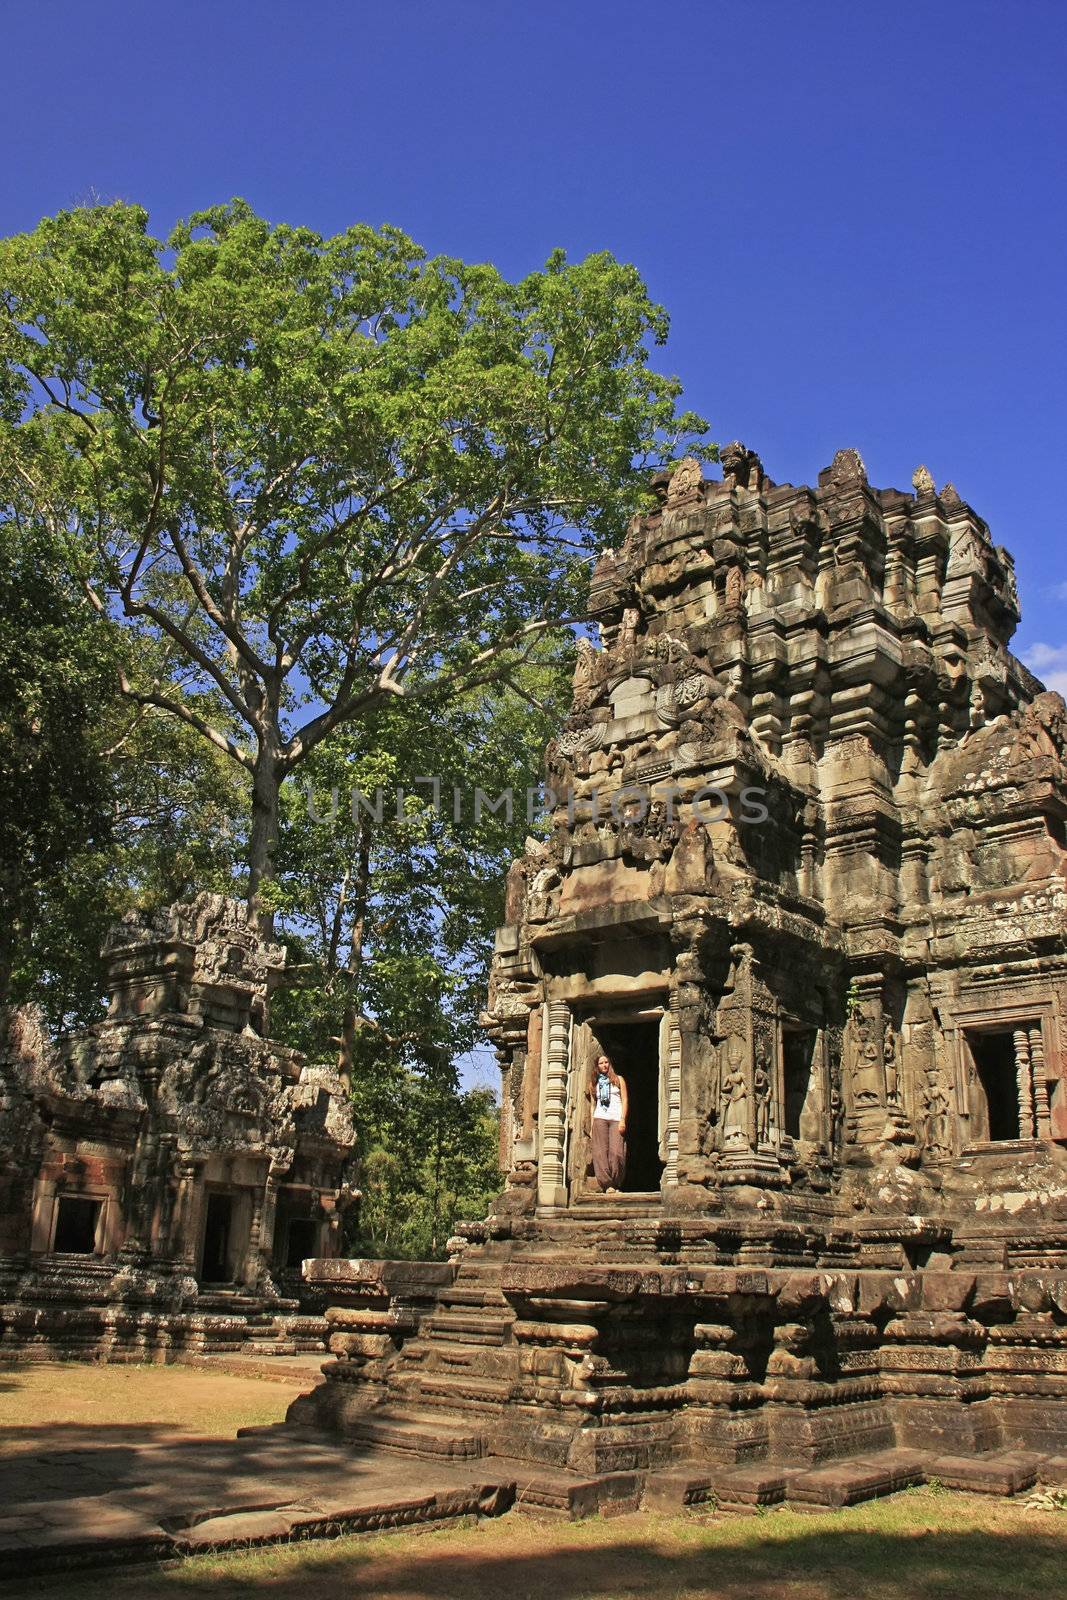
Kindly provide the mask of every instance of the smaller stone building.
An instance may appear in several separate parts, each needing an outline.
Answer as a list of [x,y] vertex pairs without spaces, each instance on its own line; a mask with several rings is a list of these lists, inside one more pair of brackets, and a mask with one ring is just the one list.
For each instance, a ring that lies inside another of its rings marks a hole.
[[179,1350],[319,1349],[324,1323],[302,1313],[298,1298],[301,1259],[338,1254],[342,1212],[355,1193],[349,1180],[355,1133],[346,1088],[330,1067],[316,1066],[267,1038],[270,993],[282,978],[286,951],[251,928],[242,905],[206,893],[151,918],[131,915],[111,932],[105,950],[111,1006],[104,1021],[52,1043],[32,1011],[9,1012],[0,1041],[0,1348],[15,1346],[52,1354],[165,1359]]

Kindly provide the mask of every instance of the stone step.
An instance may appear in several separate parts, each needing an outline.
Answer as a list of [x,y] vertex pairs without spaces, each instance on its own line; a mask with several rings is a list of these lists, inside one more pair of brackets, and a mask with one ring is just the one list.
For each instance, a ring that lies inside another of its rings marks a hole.
[[438,1304],[443,1307],[470,1308],[506,1308],[507,1303],[499,1288],[483,1289],[475,1285],[459,1285],[442,1292],[438,1297]]
[[947,1488],[967,1490],[971,1492],[1011,1496],[1029,1489],[1034,1485],[1046,1459],[1035,1453],[1018,1450],[1000,1450],[981,1455],[962,1457],[947,1455],[936,1455],[929,1458],[926,1470],[927,1481],[935,1481]]
[[468,1407],[491,1409],[504,1405],[510,1399],[513,1387],[510,1381],[485,1376],[473,1372],[453,1373],[422,1369],[407,1371],[400,1369],[391,1380],[397,1391],[414,1399],[436,1397]]
[[548,1515],[577,1520],[600,1513],[615,1514],[638,1510],[641,1503],[641,1474],[621,1472],[605,1474],[590,1478],[581,1478],[565,1471],[531,1467],[528,1463],[499,1458],[494,1461],[494,1468],[514,1481],[514,1505],[516,1509],[531,1510],[542,1516]]
[[416,1413],[370,1413],[345,1419],[345,1437],[392,1450],[410,1453],[430,1458],[467,1459],[481,1458],[485,1454],[483,1438],[478,1431],[433,1414],[423,1416]]
[[925,1481],[929,1477],[925,1452],[902,1449],[890,1449],[861,1457],[835,1461],[788,1476],[785,1496],[791,1505],[838,1508],[894,1493]]
[[930,1474],[929,1458],[925,1451],[892,1449],[825,1463],[816,1467],[763,1462],[733,1466],[702,1463],[647,1475],[642,1503],[647,1510],[676,1511],[688,1506],[715,1505],[725,1510],[753,1512],[786,1502],[798,1508],[851,1506],[928,1481]]
[[573,1221],[591,1218],[626,1221],[635,1217],[659,1215],[662,1211],[662,1197],[657,1193],[631,1193],[582,1197],[575,1204]]
[[398,1373],[417,1372],[462,1376],[469,1382],[498,1378],[511,1380],[517,1360],[514,1349],[502,1345],[420,1337],[402,1348]]
[[260,1339],[254,1338],[246,1341],[240,1349],[251,1355],[288,1356],[302,1354],[320,1354],[325,1357],[327,1352],[323,1341],[310,1338],[294,1338]]
[[197,1297],[194,1308],[197,1312],[249,1317],[261,1315],[263,1311],[262,1301],[249,1297],[241,1297],[232,1295],[206,1294],[201,1293]]
[[461,1344],[486,1345],[502,1345],[515,1318],[513,1314],[463,1309],[446,1308],[431,1315],[423,1325],[425,1335],[434,1340],[442,1339]]

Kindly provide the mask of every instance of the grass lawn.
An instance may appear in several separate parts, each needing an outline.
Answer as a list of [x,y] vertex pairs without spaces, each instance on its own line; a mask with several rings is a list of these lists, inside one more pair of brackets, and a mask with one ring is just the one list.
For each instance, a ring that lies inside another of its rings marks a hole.
[[314,1381],[305,1374],[290,1384],[178,1366],[130,1365],[97,1366],[78,1363],[24,1364],[0,1362],[0,1449],[25,1446],[25,1430],[69,1426],[82,1442],[94,1426],[151,1427],[156,1433],[176,1431],[233,1437],[239,1427],[281,1421],[290,1402]]
[[567,1600],[790,1600],[1056,1600],[1067,1593],[1067,1512],[1029,1512],[1020,1504],[923,1488],[838,1513],[771,1512],[758,1517],[636,1515],[578,1523],[544,1522],[514,1514],[492,1521],[257,1550],[220,1557],[200,1557],[166,1568],[68,1576],[21,1586],[20,1594],[75,1594],[90,1600],[226,1600],[253,1595],[269,1600]]

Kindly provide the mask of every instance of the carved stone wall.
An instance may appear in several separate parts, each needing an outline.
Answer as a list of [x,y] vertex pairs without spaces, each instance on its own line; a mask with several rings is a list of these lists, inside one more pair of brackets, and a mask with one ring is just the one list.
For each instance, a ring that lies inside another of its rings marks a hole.
[[[356,1432],[365,1405],[381,1438],[406,1407],[433,1408],[467,1445],[589,1471],[643,1471],[681,1462],[760,1470],[721,1489],[756,1505],[801,1466],[854,1456],[864,1494],[932,1472],[946,1481],[1017,1487],[1037,1470],[1012,1451],[1067,1450],[1067,709],[1009,651],[1019,612],[1011,559],[956,491],[917,471],[912,492],[872,487],[856,451],[840,451],[812,488],[773,484],[752,450],[728,446],[717,482],[688,460],[656,482],[659,506],[596,564],[590,604],[601,638],[577,643],[572,713],[545,755],[550,825],[512,868],[484,1021],[500,1057],[511,1115],[503,1191],[490,1217],[455,1240],[456,1281],[362,1392],[358,1373],[342,1358],[300,1415]],[[629,1139],[645,1151],[619,1194],[599,1192],[582,1133],[590,1054],[610,1045],[630,1086]]]
[[[577,1206],[596,1196],[590,1173],[562,1177],[559,1131],[569,1125],[559,1095],[585,1092],[580,1075],[564,1074],[558,1043],[570,1018],[611,1007],[620,1023],[673,986],[678,1010],[677,1062],[661,1041],[656,1071],[677,1076],[676,1151],[660,1183],[662,1205],[675,1212],[719,1205],[723,1189],[752,1186],[794,1194],[878,1181],[885,1167],[936,1210],[944,1161],[973,1146],[1005,1143],[976,1135],[999,1033],[1025,1034],[1026,1065],[1017,1070],[1018,1134],[1054,1151],[1067,1134],[1061,1025],[1067,970],[1060,948],[1064,928],[1065,710],[1008,650],[1019,613],[1011,559],[950,485],[938,494],[924,468],[912,493],[872,489],[856,451],[840,451],[813,489],[774,485],[751,450],[726,449],[721,482],[707,482],[689,462],[659,483],[660,511],[633,524],[621,550],[601,557],[591,587],[602,647],[579,641],[572,715],[546,755],[551,831],[514,868],[486,1019],[513,1089],[549,1121],[543,1129],[524,1123],[505,1206]],[[523,1051],[514,1009],[551,1007],[557,1044],[539,1062]],[[542,1073],[533,1098],[519,1081]]]

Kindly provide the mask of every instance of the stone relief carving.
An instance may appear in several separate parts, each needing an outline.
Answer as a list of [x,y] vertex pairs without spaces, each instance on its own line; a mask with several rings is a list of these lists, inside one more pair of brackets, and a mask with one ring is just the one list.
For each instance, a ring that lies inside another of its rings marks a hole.
[[744,1063],[745,1043],[739,1036],[731,1036],[725,1043],[726,1071],[722,1078],[722,1110],[721,1117],[723,1150],[747,1148],[749,1144],[748,1119],[748,1091]]
[[851,1085],[853,1101],[857,1107],[880,1105],[884,1102],[885,1088],[883,1051],[872,1036],[872,1023],[868,1017],[855,1012],[850,1016],[845,1032],[845,1069],[847,1078]]
[[667,506],[672,509],[678,506],[701,498],[703,486],[703,474],[700,462],[692,457],[685,457],[680,461],[671,474],[667,492]]

